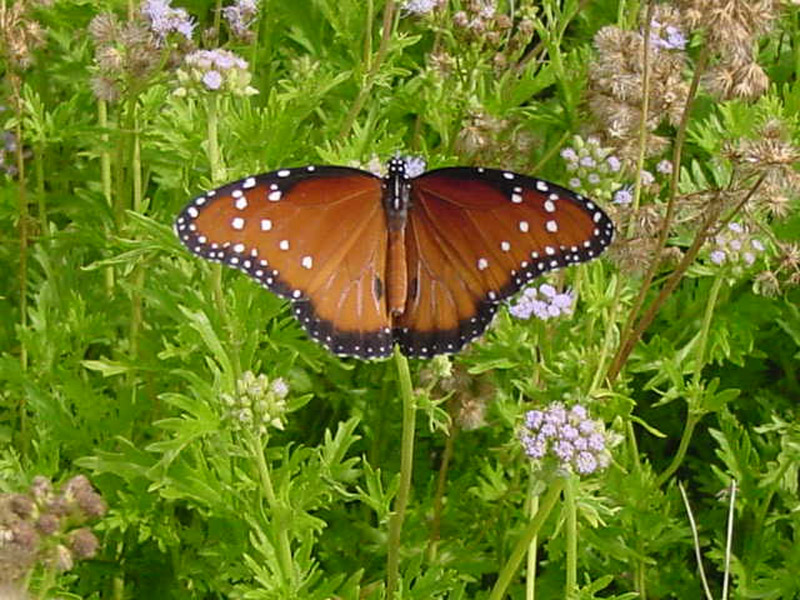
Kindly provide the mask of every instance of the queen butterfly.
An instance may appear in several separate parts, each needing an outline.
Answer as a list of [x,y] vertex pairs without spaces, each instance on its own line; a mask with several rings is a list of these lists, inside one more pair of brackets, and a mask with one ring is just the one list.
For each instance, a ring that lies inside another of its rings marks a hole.
[[410,178],[404,159],[392,158],[383,179],[363,170],[337,166],[286,168],[233,182],[193,199],[178,215],[174,229],[184,245],[198,256],[242,270],[271,291],[292,301],[294,315],[312,337],[339,355],[370,359],[388,356],[396,342],[407,356],[423,357],[456,352],[486,329],[502,300],[547,271],[596,258],[613,239],[613,223],[595,203],[558,185],[511,172],[480,167],[453,167],[434,170]]

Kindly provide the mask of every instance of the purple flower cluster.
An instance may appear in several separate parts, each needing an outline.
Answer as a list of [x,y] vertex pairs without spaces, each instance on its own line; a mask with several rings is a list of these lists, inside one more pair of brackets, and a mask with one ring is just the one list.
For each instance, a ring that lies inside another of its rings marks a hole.
[[535,461],[543,463],[549,460],[554,463],[557,469],[583,475],[587,475],[607,466],[609,459],[606,443],[606,436],[602,423],[590,419],[588,412],[582,405],[577,404],[568,409],[562,403],[554,403],[544,410],[531,410],[526,413],[524,425],[519,437],[526,455]]
[[438,7],[443,4],[441,0],[407,0],[402,4],[402,9],[405,13],[417,16],[422,16],[433,12]]
[[171,0],[145,0],[141,6],[141,13],[149,22],[151,30],[159,42],[163,43],[169,34],[175,32],[190,40],[194,29],[195,24],[185,9],[171,7]]
[[509,311],[512,316],[521,319],[529,319],[532,315],[541,320],[547,320],[564,315],[571,315],[574,309],[575,295],[571,289],[559,293],[554,286],[544,282],[537,288],[532,286],[525,289],[514,304],[510,306]]
[[184,59],[184,64],[177,72],[178,81],[180,85],[175,91],[175,95],[184,96],[192,89],[199,89],[212,92],[227,92],[233,95],[249,95],[258,94],[257,90],[249,85],[251,78],[248,62],[241,58],[232,52],[224,49],[198,50],[187,55]]
[[715,248],[710,252],[709,257],[712,263],[720,266],[724,264],[741,265],[751,266],[756,260],[757,254],[764,252],[765,247],[761,240],[751,236],[747,229],[738,222],[730,222],[725,230],[714,237]]
[[232,32],[237,38],[247,40],[252,36],[250,28],[254,22],[258,12],[258,4],[257,0],[236,0],[233,4],[222,9],[222,13],[229,25]]
[[652,46],[659,49],[670,50],[684,50],[688,42],[682,32],[676,27],[672,25],[664,25],[653,18],[651,22],[650,33],[650,41]]

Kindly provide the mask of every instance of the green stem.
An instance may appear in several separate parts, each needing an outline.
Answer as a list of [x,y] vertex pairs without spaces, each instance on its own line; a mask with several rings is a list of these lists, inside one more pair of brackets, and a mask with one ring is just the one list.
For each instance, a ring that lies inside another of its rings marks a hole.
[[[639,135],[638,151],[632,208],[634,215],[638,210],[641,198],[641,180],[647,145],[650,81],[651,73],[649,55],[651,46],[649,42],[652,14],[654,9],[652,0],[647,3],[643,36],[644,40],[642,59],[643,63],[642,80],[642,90],[641,117]],[[634,232],[635,220],[631,219],[628,225],[628,236],[632,237]]]
[[400,483],[395,501],[394,510],[389,522],[387,568],[387,597],[391,599],[396,597],[399,578],[399,561],[400,543],[403,523],[410,493],[413,462],[416,416],[416,406],[407,359],[402,354],[399,347],[395,347],[395,359],[398,372],[398,378],[403,406]]
[[705,413],[695,412],[690,408],[688,412],[684,429],[678,448],[670,464],[664,472],[656,479],[655,484],[657,488],[662,486],[677,470],[685,457],[687,451],[695,428]]
[[48,228],[47,207],[45,189],[44,160],[44,143],[35,143],[33,157],[35,173],[35,184],[38,208],[39,225],[42,236],[46,236]]
[[[526,565],[526,600],[535,600],[535,596],[537,565],[537,558],[538,536],[534,534],[528,546]],[[539,501],[540,497],[534,493],[537,481],[532,472],[529,479],[528,494],[528,514],[531,519],[537,514],[540,505]]]
[[[141,214],[143,206],[143,192],[140,137],[137,105],[133,104],[129,107],[133,111],[131,138],[131,155],[132,209],[137,213]],[[130,330],[130,353],[135,363],[138,359],[139,349],[139,339],[143,318],[142,303],[143,305],[142,291],[145,280],[145,272],[144,265],[138,264],[135,268],[133,279],[131,305],[132,303]]]
[[250,433],[247,436],[251,449],[251,453],[255,458],[263,492],[270,510],[272,518],[272,524],[275,528],[278,547],[277,553],[283,580],[289,583],[290,587],[294,590],[295,577],[288,530],[288,509],[276,496],[269,467],[264,454],[266,441]]
[[577,513],[576,490],[577,480],[576,476],[572,475],[567,479],[564,489],[564,500],[563,505],[565,513],[566,557],[566,572],[565,591],[564,595],[567,599],[577,592]]
[[514,548],[508,560],[499,574],[498,579],[487,600],[502,600],[505,593],[529,549],[531,542],[538,534],[544,522],[551,512],[565,485],[565,479],[557,478],[552,483],[539,504],[539,509],[534,517],[530,521]]
[[704,317],[701,329],[693,380],[695,385],[699,385],[703,368],[705,365],[705,356],[712,319],[724,278],[723,274],[719,273],[714,280],[706,303]]
[[219,99],[216,93],[209,93],[207,100],[207,155],[211,171],[212,184],[217,185],[221,184],[225,177],[225,169],[220,153],[218,137],[218,107]]
[[[364,61],[368,71],[364,79],[359,93],[345,118],[339,133],[339,138],[344,138],[350,131],[354,122],[361,110],[370,93],[379,70],[387,54],[393,26],[395,4],[394,0],[386,0],[384,8],[382,37],[377,54],[373,60],[371,54],[371,47],[365,57]],[[372,27],[371,21],[367,26]]]
[[[29,212],[25,174],[24,151],[21,108],[18,108],[17,122],[15,127],[16,143],[16,160],[18,183],[18,198],[20,249],[19,264],[20,324],[21,343],[20,348],[20,361],[23,372],[27,370],[28,364],[27,346],[24,337],[27,327],[27,282],[29,231]],[[24,405],[21,411],[25,412]],[[19,105],[19,100],[15,103]]]
[[459,430],[457,426],[453,425],[450,432],[446,437],[446,444],[442,457],[437,479],[437,484],[433,504],[433,515],[431,519],[431,530],[428,548],[426,554],[426,561],[433,562],[436,557],[440,538],[441,520],[443,509],[443,499],[445,494],[447,483],[447,476],[454,449],[454,442]]
[[[113,212],[112,184],[112,177],[111,154],[107,146],[109,138],[107,131],[108,129],[108,110],[106,101],[98,100],[98,122],[99,126],[103,132],[101,135],[101,142],[103,145],[100,155],[101,187],[104,197],[111,211]],[[114,267],[109,266],[105,268],[105,285],[107,297],[110,297],[113,291],[115,283]],[[107,228],[106,235],[108,239],[111,235],[111,230]]]

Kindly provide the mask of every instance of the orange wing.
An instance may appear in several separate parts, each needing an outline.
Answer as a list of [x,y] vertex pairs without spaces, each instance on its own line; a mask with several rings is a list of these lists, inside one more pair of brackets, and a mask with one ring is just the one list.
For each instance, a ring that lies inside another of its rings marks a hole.
[[386,217],[381,200],[381,180],[364,171],[340,167],[310,167],[283,169],[234,182],[195,199],[184,208],[175,222],[176,233],[187,248],[199,256],[242,270],[270,290],[292,301],[294,314],[311,336],[337,354],[373,358],[390,355],[392,348],[392,336],[384,293],[387,245]]
[[585,198],[554,184],[510,172],[490,169],[457,167],[430,171],[412,181],[411,205],[406,236],[409,289],[405,312],[395,321],[395,335],[406,355],[424,357],[456,351],[483,332],[492,319],[499,302],[544,273],[574,263],[584,262],[598,256],[613,239],[613,224],[601,209]]

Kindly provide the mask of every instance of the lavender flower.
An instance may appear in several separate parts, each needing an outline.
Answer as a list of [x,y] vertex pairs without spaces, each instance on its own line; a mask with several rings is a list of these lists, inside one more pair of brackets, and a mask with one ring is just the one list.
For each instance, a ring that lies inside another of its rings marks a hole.
[[193,52],[185,57],[183,66],[177,70],[177,75],[179,86],[174,93],[179,96],[186,96],[190,90],[213,92],[226,92],[237,96],[258,94],[257,90],[249,85],[251,78],[248,62],[228,50],[220,49],[213,50],[200,50]]
[[145,0],[141,6],[141,13],[149,22],[151,30],[158,40],[159,44],[163,44],[169,34],[175,32],[190,40],[194,29],[195,24],[184,8],[171,8],[171,0]]
[[402,10],[409,14],[417,16],[422,16],[433,12],[440,4],[440,0],[406,0],[402,6]]
[[614,192],[613,201],[615,204],[624,205],[628,205],[632,203],[633,199],[633,194],[631,186],[626,186]]
[[257,0],[236,0],[233,4],[222,9],[222,13],[235,37],[244,40],[249,40],[253,35],[249,28],[254,24],[258,11],[258,4]]
[[727,228],[714,237],[714,247],[709,253],[709,260],[718,267],[727,264],[735,267],[750,266],[755,263],[757,255],[765,251],[765,247],[762,241],[750,235],[749,231],[739,222],[730,222]]
[[406,172],[409,177],[416,177],[422,174],[426,168],[426,163],[425,159],[419,156],[407,155],[403,157],[406,164]]
[[590,419],[587,409],[581,405],[576,405],[568,409],[558,402],[543,410],[532,410],[525,413],[524,424],[519,437],[526,455],[544,467],[547,461],[558,470],[586,475],[606,466],[609,460],[604,429],[602,423]]
[[559,293],[551,284],[543,283],[538,289],[534,286],[525,289],[515,303],[510,306],[509,311],[514,317],[521,319],[529,319],[532,315],[541,320],[547,320],[564,315],[571,315],[574,309],[575,295],[570,289]]
[[687,40],[681,31],[673,25],[663,25],[655,19],[651,20],[650,35],[650,42],[652,46],[658,49],[671,50],[684,50],[686,46]]

